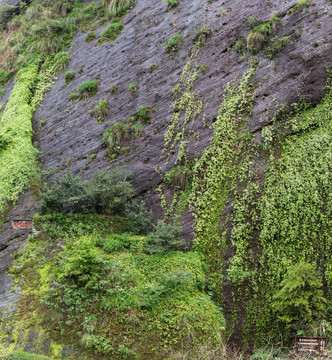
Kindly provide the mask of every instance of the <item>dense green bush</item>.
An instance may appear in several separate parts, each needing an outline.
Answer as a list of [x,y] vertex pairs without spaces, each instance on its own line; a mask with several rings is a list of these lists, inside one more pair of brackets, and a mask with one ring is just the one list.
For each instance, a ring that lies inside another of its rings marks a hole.
[[176,7],[178,5],[178,1],[176,0],[165,0],[166,5],[170,8]]
[[95,38],[96,40],[96,35],[95,31],[89,31],[87,35],[85,41],[88,43],[94,40]]
[[135,192],[133,186],[128,180],[129,174],[117,169],[110,174],[107,170],[101,171],[97,171],[90,180],[83,180],[71,173],[67,173],[44,192],[42,194],[40,206],[42,212],[51,211],[59,212],[104,213],[110,213],[122,211],[126,202],[134,196]]
[[45,356],[34,354],[27,353],[25,352],[16,351],[10,354],[5,357],[5,360],[51,360],[50,358]]
[[288,327],[299,330],[304,326],[312,324],[313,321],[320,319],[324,311],[326,299],[324,299],[322,289],[323,285],[320,278],[316,274],[314,266],[305,262],[301,262],[290,267],[283,281],[281,282],[280,289],[273,297],[273,308],[277,313],[280,320]]
[[3,211],[9,201],[15,202],[18,198],[19,194],[29,185],[31,178],[36,175],[36,156],[37,152],[31,142],[31,137],[33,133],[31,122],[33,111],[31,104],[30,105],[32,95],[31,88],[36,81],[37,73],[37,66],[29,66],[20,71],[16,78],[15,85],[11,93],[0,123],[0,135],[2,151],[0,153],[0,213]]
[[82,99],[86,99],[89,97],[93,96],[97,91],[98,86],[96,80],[90,80],[80,84],[77,89],[77,91],[79,94],[79,98]]
[[73,80],[75,76],[75,71],[71,70],[70,70],[66,72],[65,75],[65,83],[67,84]]
[[129,9],[135,5],[135,0],[102,0],[102,2],[106,4],[106,3],[109,4],[108,8],[111,16],[123,16]]
[[152,224],[152,212],[147,210],[144,202],[132,201],[126,208],[125,214],[130,224],[131,228],[134,233],[141,234],[147,234],[151,230]]
[[147,240],[145,251],[149,254],[165,253],[170,251],[181,250],[185,250],[186,246],[185,240],[179,235],[182,229],[180,225],[172,224],[168,224],[163,221],[159,220],[155,226],[153,231],[148,236],[148,242]]
[[0,72],[0,87],[5,86],[6,84],[11,78],[13,74],[10,72],[8,72],[3,69],[1,69]]
[[121,122],[113,124],[110,128],[105,131],[103,138],[107,146],[108,150],[108,154],[111,160],[115,159],[119,155],[121,151],[122,146],[127,140],[136,139],[141,136],[142,132],[143,125],[150,124],[151,120],[152,114],[155,110],[155,108],[151,106],[141,106],[138,112]]
[[98,237],[95,242],[95,244],[99,247],[103,248],[106,252],[110,252],[110,253],[119,251],[123,251],[125,249],[129,249],[131,244],[130,236],[126,233],[121,233],[123,234],[112,234],[106,237]]
[[6,5],[4,6],[0,6],[0,30],[4,30],[7,26],[8,22],[12,19],[15,14],[18,14],[19,10],[19,8],[18,6]]
[[[181,348],[188,350],[195,348],[198,343],[209,341],[213,347],[219,344],[225,324],[220,308],[214,304],[209,295],[205,293],[206,274],[200,255],[194,251],[186,253],[175,251],[170,253],[150,255],[144,253],[145,237],[113,233],[113,226],[119,222],[119,217],[103,216],[50,214],[45,216],[37,216],[34,221],[38,233],[18,255],[13,270],[18,279],[24,277],[24,293],[21,299],[23,305],[29,299],[29,313],[19,313],[28,319],[32,327],[37,320],[41,335],[45,333],[62,334],[73,346],[80,345],[96,353],[98,358],[107,353],[107,358],[114,359],[123,358],[124,354],[131,354],[130,358],[165,358],[170,347],[174,350]],[[19,327],[21,336],[30,329]],[[90,358],[96,358],[90,356],[80,347],[81,354]],[[146,345],[151,343],[153,338],[154,348]],[[64,347],[60,342],[55,346]]]
[[180,46],[183,40],[183,38],[181,34],[174,34],[169,38],[168,42],[164,47],[165,52],[168,53],[174,52],[174,53],[178,52]]
[[112,21],[112,22],[101,34],[100,39],[99,37],[98,43],[101,44],[104,42],[109,41],[111,42],[115,40],[120,33],[124,26],[121,22],[121,20],[117,18]]

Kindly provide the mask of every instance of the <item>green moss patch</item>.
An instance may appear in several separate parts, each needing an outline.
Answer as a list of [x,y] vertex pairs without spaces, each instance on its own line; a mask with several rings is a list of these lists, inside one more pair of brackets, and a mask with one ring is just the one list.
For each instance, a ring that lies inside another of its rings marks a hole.
[[[224,320],[220,309],[214,304],[206,290],[210,286],[199,254],[194,252],[185,253],[177,251],[161,254],[149,255],[144,252],[147,237],[123,233],[126,228],[125,221],[105,216],[68,215],[55,214],[36,217],[35,222],[40,233],[26,247],[17,259],[12,271],[13,276],[25,279],[22,285],[24,292],[19,304],[16,327],[17,331],[22,323],[38,328],[40,333],[50,334],[53,342],[63,344],[77,345],[84,356],[102,359],[107,355],[113,359],[162,357],[167,355],[170,350],[192,349],[207,341],[215,345],[219,344],[224,330]],[[48,355],[55,359],[62,359],[60,355],[55,357],[51,349]],[[16,340],[22,338],[22,334],[17,334]],[[117,227],[121,233],[116,236]],[[119,229],[120,222],[124,225]]]

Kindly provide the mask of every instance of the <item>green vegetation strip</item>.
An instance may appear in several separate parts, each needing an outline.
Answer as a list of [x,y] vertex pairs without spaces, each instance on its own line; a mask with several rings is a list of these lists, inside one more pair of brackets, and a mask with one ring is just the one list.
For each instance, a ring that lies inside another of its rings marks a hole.
[[30,104],[32,96],[31,89],[36,80],[38,70],[36,65],[32,65],[20,71],[17,76],[15,85],[12,91],[7,105],[2,117],[0,124],[0,211],[4,211],[7,202],[12,202],[17,200],[19,195],[24,189],[28,187],[31,179],[36,173],[37,164],[36,159],[37,150],[32,145],[31,138],[33,133],[31,121],[33,114],[33,110]]
[[[62,359],[60,352],[56,353],[56,349],[60,349],[66,345],[77,345],[83,358],[101,359],[106,357],[114,359],[165,358],[172,347],[172,353],[183,350],[188,351],[208,341],[213,346],[219,346],[224,326],[222,311],[212,302],[211,293],[206,292],[210,287],[206,272],[206,267],[197,252],[186,253],[179,251],[149,255],[144,250],[148,237],[133,235],[124,232],[130,227],[126,220],[117,216],[75,215],[53,214],[35,218],[35,224],[40,232],[35,238],[31,240],[17,258],[10,274],[18,280],[24,278],[22,285],[23,294],[18,305],[19,309],[14,330],[10,329],[14,339],[7,347],[22,349],[30,339],[29,329],[39,333],[36,346],[41,346],[51,336],[51,345],[48,355],[55,359]],[[0,341],[6,341],[6,332],[0,332]]]

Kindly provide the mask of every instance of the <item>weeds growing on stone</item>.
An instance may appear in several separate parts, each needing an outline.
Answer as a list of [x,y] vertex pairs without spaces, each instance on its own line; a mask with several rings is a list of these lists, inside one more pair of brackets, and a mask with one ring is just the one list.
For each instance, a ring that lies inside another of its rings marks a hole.
[[183,38],[181,34],[174,34],[169,38],[168,42],[164,47],[165,52],[168,53],[177,53],[181,44],[183,40]]
[[75,71],[71,70],[69,72],[68,70],[65,74],[65,81],[66,85],[74,79],[75,75]]

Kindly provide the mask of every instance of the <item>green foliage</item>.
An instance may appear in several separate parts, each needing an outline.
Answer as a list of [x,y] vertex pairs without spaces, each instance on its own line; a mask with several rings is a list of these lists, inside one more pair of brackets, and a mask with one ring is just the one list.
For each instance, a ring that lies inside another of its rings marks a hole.
[[110,86],[110,90],[111,94],[115,94],[117,89],[115,84],[113,83],[111,83]]
[[106,143],[108,148],[108,152],[110,159],[114,159],[120,154],[123,144],[127,141],[140,137],[142,133],[142,126],[151,123],[152,112],[156,110],[151,106],[141,106],[138,112],[127,119],[123,122],[113,124],[110,128],[105,131],[103,138]]
[[13,74],[10,72],[5,71],[4,69],[0,69],[0,85],[1,87],[6,85],[9,80],[11,79]]
[[178,5],[178,1],[176,0],[164,0],[167,6],[170,8],[176,7]]
[[[207,341],[213,346],[218,346],[225,324],[221,311],[204,291],[207,280],[199,254],[176,252],[165,254],[148,255],[144,253],[146,239],[141,236],[131,236],[127,234],[113,234],[112,226],[107,226],[107,222],[117,225],[120,218],[74,215],[53,214],[45,216],[38,216],[34,221],[38,234],[17,257],[11,275],[26,280],[21,285],[23,292],[20,302],[20,312],[12,331],[16,335],[18,330],[21,336],[25,336],[25,326],[19,326],[28,321],[31,326],[36,325],[42,339],[45,332],[53,343],[60,333],[65,344],[79,346],[80,355],[92,358],[106,356],[113,359],[132,358],[163,358],[169,354],[169,349],[183,349],[187,351]],[[24,306],[29,298],[29,308]]]
[[125,214],[130,224],[132,231],[137,234],[147,234],[151,230],[152,224],[152,212],[147,210],[144,202],[135,200],[127,205],[126,209]]
[[206,64],[202,64],[200,69],[202,74],[205,75],[209,69],[209,66]]
[[96,39],[96,35],[95,31],[92,31],[88,32],[88,33],[85,40],[88,44],[89,43],[94,40]]
[[35,82],[37,74],[37,66],[30,66],[21,71],[17,76],[14,88],[11,93],[0,123],[0,138],[2,150],[0,153],[0,212],[4,211],[7,202],[17,200],[20,193],[27,188],[32,177],[36,175],[36,157],[37,151],[32,145],[31,140],[33,132],[31,122],[33,111],[32,107],[30,103],[32,95],[30,90]]
[[179,250],[183,250],[187,247],[184,239],[180,235],[182,228],[180,225],[173,224],[168,224],[163,221],[159,220],[155,226],[153,232],[150,233],[148,237],[148,241],[146,245],[145,251],[149,254],[165,253],[171,251]]
[[0,89],[0,98],[4,96],[6,92],[6,89]]
[[259,25],[255,27],[251,30],[247,36],[246,40],[248,49],[254,53],[256,53],[261,50],[264,44],[267,40],[270,35],[274,33],[277,29],[281,20],[281,18],[275,15],[273,15],[270,20]]
[[304,324],[309,325],[315,320],[320,319],[324,312],[326,300],[323,296],[322,286],[324,286],[316,273],[313,265],[304,262],[300,262],[290,267],[280,285],[280,289],[273,297],[272,307],[278,314],[279,320],[295,330],[301,328],[298,324]]
[[183,36],[180,34],[173,34],[169,39],[167,43],[164,47],[165,52],[168,53],[177,53],[183,41]]
[[128,90],[132,92],[133,94],[138,88],[138,83],[136,82],[134,82],[128,85]]
[[16,352],[11,353],[5,357],[5,360],[51,360],[50,358],[45,356],[23,352],[19,351],[14,351]]
[[271,59],[275,58],[282,48],[286,47],[289,43],[290,45],[291,37],[289,36],[284,36],[282,37],[278,37],[266,50],[267,53],[269,58]]
[[66,85],[74,79],[75,75],[75,71],[71,70],[69,72],[68,70],[65,74],[65,81]]
[[156,71],[157,67],[157,65],[156,64],[152,64],[150,67],[150,71],[151,73],[155,71]]
[[107,41],[114,42],[117,37],[120,33],[124,26],[121,22],[121,20],[117,18],[115,18],[109,26],[102,32],[100,37],[98,41],[99,44],[101,44]]
[[128,180],[128,174],[118,169],[114,169],[111,174],[107,170],[97,171],[89,181],[80,179],[80,178],[68,173],[42,193],[40,207],[43,212],[50,211],[62,212],[103,213],[109,213],[121,211],[128,200],[133,197],[135,192],[133,187]]
[[173,186],[171,187],[180,187],[181,189],[185,189],[188,180],[190,180],[192,176],[192,171],[189,167],[185,166],[176,166],[166,173],[165,176],[164,180],[166,184],[171,185]]
[[54,63],[56,66],[55,72],[62,71],[63,71],[69,63],[70,62],[70,58],[68,53],[64,51],[61,51],[54,56]]
[[108,114],[109,108],[108,100],[107,99],[103,99],[98,102],[95,107],[95,110],[97,114],[98,122],[102,122]]
[[254,17],[250,16],[249,17],[248,21],[250,26],[253,27],[256,23],[256,19]]
[[90,80],[80,84],[77,89],[78,94],[80,99],[87,99],[88,97],[92,97],[97,91],[98,86],[96,80]]
[[16,13],[17,15],[19,11],[19,6],[5,5],[0,7],[0,30],[5,30],[7,27],[9,22],[13,17]]
[[110,15],[114,17],[118,16],[120,17],[125,15],[127,11],[135,5],[135,1],[133,0],[115,0],[107,1],[103,0],[103,1],[108,2],[110,2],[108,8]]
[[[9,72],[15,72],[19,69],[29,64],[41,61],[46,62],[58,52],[65,50],[70,44],[71,40],[75,34],[79,24],[86,28],[96,19],[102,15],[103,8],[95,4],[83,4],[77,0],[55,1],[31,0],[27,6],[23,6],[16,12],[20,14],[8,21],[6,31],[0,32],[0,68]],[[2,41],[5,37],[7,41]]]

